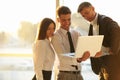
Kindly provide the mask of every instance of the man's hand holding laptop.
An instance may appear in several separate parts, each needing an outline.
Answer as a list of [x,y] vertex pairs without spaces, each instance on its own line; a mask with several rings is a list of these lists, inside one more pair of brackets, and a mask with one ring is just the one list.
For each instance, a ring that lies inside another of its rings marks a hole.
[[77,62],[81,62],[86,60],[90,57],[90,53],[91,52],[88,51],[84,52],[81,58],[77,58]]
[[[77,58],[77,62],[79,62],[79,63],[83,61],[86,61],[89,57],[90,59],[90,53],[91,52],[87,51],[85,52],[84,52],[81,58]],[[95,56],[92,57],[100,57],[102,55],[102,51],[100,51],[96,53]]]

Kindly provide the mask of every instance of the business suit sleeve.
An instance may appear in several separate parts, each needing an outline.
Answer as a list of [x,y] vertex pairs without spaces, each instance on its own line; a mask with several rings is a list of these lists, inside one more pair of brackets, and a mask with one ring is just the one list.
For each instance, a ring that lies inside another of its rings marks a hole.
[[101,73],[101,68],[105,68],[106,69],[108,73],[113,75],[113,73],[120,72],[119,66],[120,68],[119,56],[115,55],[104,55],[106,56],[102,56],[98,58],[94,58],[92,57],[90,58],[91,62],[91,66],[94,73],[99,74],[100,71]]
[[103,64],[105,67],[106,65],[106,69],[110,72],[108,73],[117,73],[115,72],[119,71],[120,65],[119,59],[119,55],[108,55],[101,57],[102,59],[103,61],[104,59]]
[[111,42],[110,40],[111,44],[111,49],[114,54],[117,54],[120,49],[120,27],[114,27],[111,32]]
[[120,36],[119,38],[120,34],[120,28],[118,24],[116,23],[118,22],[116,22],[111,19],[107,17],[107,18],[104,19],[104,22],[106,22],[107,29],[106,27],[108,33],[107,37],[108,35],[109,39],[108,37],[109,41],[108,43],[110,44],[110,47],[112,51],[114,54],[118,53],[119,47],[120,49]]
[[97,57],[99,58],[92,57],[90,58],[91,62],[91,66],[93,71],[95,74],[99,74],[100,73],[102,68],[106,68],[110,66],[111,64],[111,62],[115,62],[116,58],[115,60],[115,56],[111,55],[104,55],[106,56]]

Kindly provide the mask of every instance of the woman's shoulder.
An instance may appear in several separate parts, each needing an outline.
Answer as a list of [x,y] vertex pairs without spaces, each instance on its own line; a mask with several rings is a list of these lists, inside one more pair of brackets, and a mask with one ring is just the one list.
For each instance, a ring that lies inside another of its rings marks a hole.
[[46,45],[46,41],[44,40],[36,40],[34,43],[34,45],[38,46],[42,46],[40,45],[45,46]]
[[44,45],[45,41],[46,40],[36,40],[34,43],[34,44],[43,43]]

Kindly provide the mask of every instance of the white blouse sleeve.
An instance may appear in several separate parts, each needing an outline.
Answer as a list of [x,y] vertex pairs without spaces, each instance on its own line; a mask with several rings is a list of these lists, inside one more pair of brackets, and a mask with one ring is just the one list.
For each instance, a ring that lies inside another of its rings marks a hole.
[[36,75],[37,80],[43,80],[42,69],[43,69],[43,65],[46,53],[46,52],[45,48],[46,50],[45,46],[46,46],[44,42],[45,41],[38,41],[34,44],[33,49],[33,56],[34,64],[34,68]]

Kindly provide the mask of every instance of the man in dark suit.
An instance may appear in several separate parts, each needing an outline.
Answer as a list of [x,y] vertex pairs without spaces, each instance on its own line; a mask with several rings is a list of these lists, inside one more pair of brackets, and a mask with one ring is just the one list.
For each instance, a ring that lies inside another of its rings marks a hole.
[[100,13],[95,12],[95,9],[91,3],[87,2],[84,2],[80,4],[78,8],[78,13],[79,13],[88,21],[93,25],[93,31],[92,33],[90,29],[89,32],[88,36],[89,35],[104,35],[103,45],[105,52],[109,52],[110,51],[114,53],[117,53],[118,51],[118,47],[119,49],[120,45],[116,43],[118,43],[118,40],[120,40],[120,28],[118,24],[110,18],[104,15],[98,14]]
[[[115,66],[116,68],[117,70],[118,68],[118,66],[120,67],[119,65],[117,66],[118,63],[116,63],[114,62],[118,62],[118,60],[116,60],[116,55],[117,57],[120,53],[120,28],[118,24],[116,23],[118,22],[116,22],[109,17],[104,15],[102,15],[96,12],[94,7],[91,3],[87,2],[83,2],[79,5],[78,9],[78,13],[80,13],[84,18],[90,22],[89,34],[87,35],[104,35],[103,43],[102,45],[102,49],[101,49],[104,54],[107,53],[107,55],[103,56],[98,59],[99,58],[91,58],[91,63],[93,71],[97,74],[101,74],[101,76],[100,80],[104,80],[106,79],[103,79],[102,72],[103,74],[104,69],[105,69],[104,66],[107,67],[105,66],[110,67],[106,69],[108,69],[107,72],[111,72],[114,73],[111,70],[115,69],[115,68],[110,66],[111,65],[115,65],[113,64],[117,65]],[[110,79],[108,80],[112,80],[114,79]],[[115,78],[114,80],[116,80]]]

